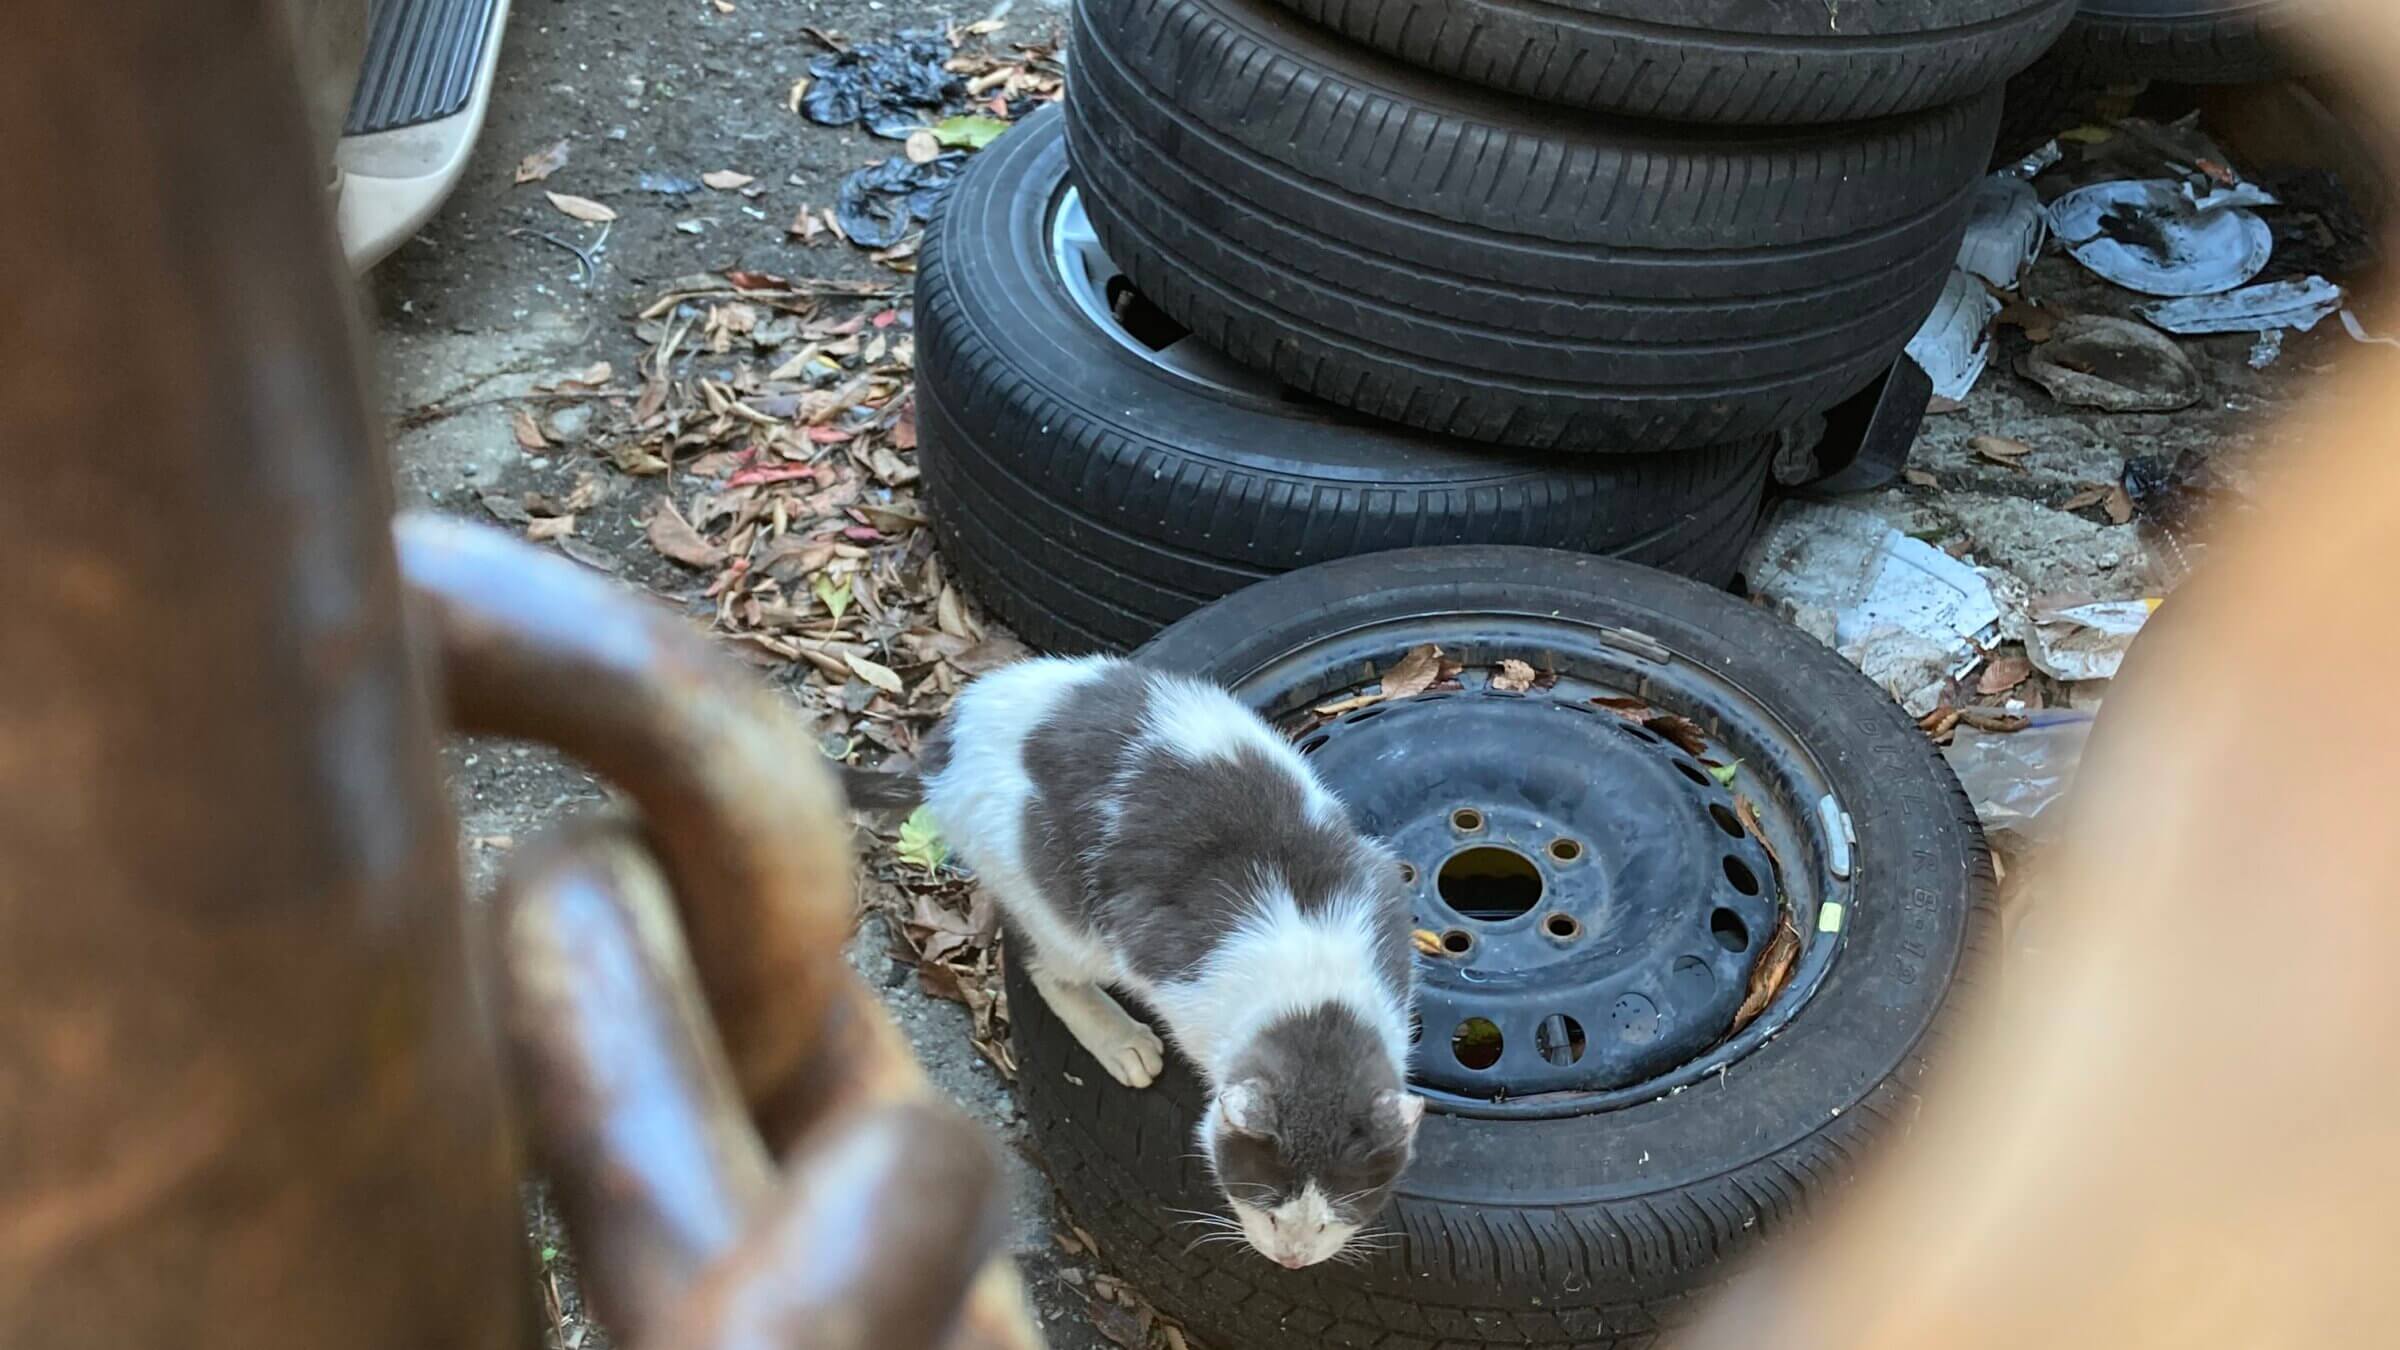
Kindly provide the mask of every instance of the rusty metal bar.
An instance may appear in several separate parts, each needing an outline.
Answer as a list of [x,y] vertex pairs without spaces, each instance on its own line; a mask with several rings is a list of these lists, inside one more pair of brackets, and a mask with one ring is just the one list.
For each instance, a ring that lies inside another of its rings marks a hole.
[[427,637],[435,646],[450,719],[458,730],[534,739],[559,747],[610,778],[640,805],[648,836],[678,900],[688,940],[745,1098],[777,1146],[796,1136],[815,1098],[804,1083],[789,1102],[776,1097],[802,1077],[829,1006],[838,950],[850,931],[850,850],[838,791],[814,743],[772,691],[707,648],[690,624],[661,606],[633,601],[620,585],[498,533],[437,517],[403,520],[398,545]]
[[[605,1315],[655,1344],[1024,1350],[1039,1344],[1006,1261],[988,1257],[993,1200],[988,1155],[931,1089],[895,1028],[839,955],[852,923],[850,846],[838,791],[817,747],[779,697],[707,646],[688,622],[605,579],[491,530],[421,517],[398,528],[401,562],[457,724],[472,730],[544,740],[604,772],[640,807],[640,843],[594,839],[518,859],[505,890],[504,969],[520,1083],[536,1104],[536,1135],[568,1210],[570,1234],[598,1255],[593,1287]],[[788,1176],[776,1197],[759,1181],[766,1153],[779,1155]],[[746,1113],[766,1142],[753,1148],[726,1123]],[[615,991],[576,985],[575,972],[605,973]],[[639,1115],[659,1128],[647,1136],[620,1127]],[[679,928],[695,978],[683,981]]]
[[590,1289],[612,1331],[633,1344],[734,1350],[738,1347],[929,1347],[943,1343],[999,1233],[998,1162],[975,1128],[949,1107],[915,1099],[851,1109],[810,1133],[780,1189],[713,1034],[662,875],[632,828],[592,819],[538,840],[512,861],[497,901],[511,1042],[536,1129]]
[[495,1350],[532,1344],[534,1332],[494,1041],[470,975],[453,838],[438,785],[429,703],[405,642],[388,528],[389,484],[362,395],[351,306],[278,6],[129,0],[109,7],[19,6],[0,54],[0,162],[14,188],[0,249],[0,780],[0,1345],[72,1350],[174,1345],[192,1350]]

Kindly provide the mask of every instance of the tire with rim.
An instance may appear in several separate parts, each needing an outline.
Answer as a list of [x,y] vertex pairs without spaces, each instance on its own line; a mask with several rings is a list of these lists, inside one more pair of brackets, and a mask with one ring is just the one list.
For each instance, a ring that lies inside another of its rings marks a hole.
[[1895,358],[1937,300],[1964,229],[1966,194],[1991,154],[1998,93],[1912,115],[1841,127],[1735,131],[1579,115],[1440,78],[1343,41],[1268,0],[1077,0],[1067,98],[1070,157],[1100,239],[1146,297],[1213,346],[1314,395],[1374,416],[1470,440],[1548,450],[1656,450],[1712,444],[1769,432],[1854,394]]
[[1763,441],[1667,455],[1595,458],[1565,463],[1503,453],[1373,423],[1283,390],[1274,381],[1221,360],[1139,305],[1073,214],[1059,114],[1043,110],[982,152],[957,184],[924,246],[916,292],[919,458],[945,558],[972,590],[1033,644],[1055,652],[1130,648],[1206,602],[1290,568],[1371,551],[1458,542],[1542,544],[1626,557],[1721,585],[1730,580],[1758,516],[1770,451]]
[[2058,45],[2060,52],[2094,79],[2114,83],[2145,79],[2197,84],[2255,82],[2274,78],[2291,70],[2288,48],[2279,38],[2308,9],[2305,0],[2082,0],[2075,19]]
[[[1284,1271],[1238,1245],[1194,1244],[1170,1211],[1223,1208],[1190,1143],[1203,1089],[1178,1058],[1150,1090],[1127,1090],[1096,1069],[1013,967],[1009,974],[1020,1098],[1046,1166],[1103,1260],[1208,1344],[1254,1350],[1459,1350],[1487,1346],[1645,1348],[1914,1114],[1919,1081],[1994,939],[1990,861],[1971,810],[1939,755],[1892,700],[1826,647],[1749,604],[1657,572],[1554,551],[1470,547],[1412,551],[1307,568],[1237,594],[1166,630],[1137,659],[1217,680],[1290,732],[1357,818],[1400,854],[1423,927],[1471,929],[1469,952],[1516,942],[1515,974],[1421,964],[1416,1083],[1432,1103],[1382,1229],[1393,1236],[1362,1262]],[[1642,848],[1697,836],[1700,865],[1675,870],[1700,907],[1667,906],[1672,989],[1723,955],[1708,941],[1750,863],[1772,867],[1779,903],[1807,937],[1783,991],[1729,1040],[1606,1090],[1557,1092],[1561,1043],[1581,1054],[1640,1048],[1623,998],[1608,1002],[1616,949],[1650,952],[1653,931],[1631,918],[1659,886],[1619,886]],[[1548,887],[1525,920],[1464,918],[1443,853],[1444,823],[1514,842],[1512,821],[1589,840],[1576,856],[1527,844]],[[1412,647],[1430,641],[1465,665],[1452,687],[1345,712],[1343,703]],[[1493,1100],[1457,1088],[1467,1052],[1436,1023],[1480,1004],[1489,998],[1504,1040]],[[1526,963],[1576,909],[1610,940],[1533,978]],[[1532,996],[1580,1019],[1543,1018],[1532,1034],[1500,1002]],[[1549,686],[1494,686],[1489,673],[1510,657],[1536,664]],[[1620,797],[1656,780],[1668,805],[1628,823]],[[1682,716],[1694,724],[1621,723],[1606,697]],[[1733,764],[1730,786],[1693,767],[1710,759]],[[1462,824],[1452,797],[1477,806],[1479,819]],[[1706,739],[1668,744],[1647,726]]]
[[1548,103],[1684,122],[1773,125],[1854,121],[1919,110],[1976,96],[2028,65],[2056,39],[2075,9],[2075,0],[1922,0],[1908,4],[1758,4],[1753,0],[1283,0],[1302,15],[1409,63]]

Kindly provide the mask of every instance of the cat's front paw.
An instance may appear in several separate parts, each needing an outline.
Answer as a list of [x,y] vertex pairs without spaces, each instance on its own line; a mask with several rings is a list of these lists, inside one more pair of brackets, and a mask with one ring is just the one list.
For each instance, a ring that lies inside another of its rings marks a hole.
[[1119,1032],[1111,1037],[1112,1045],[1091,1047],[1103,1066],[1119,1083],[1131,1088],[1145,1088],[1155,1081],[1163,1069],[1163,1042],[1150,1028],[1128,1016]]

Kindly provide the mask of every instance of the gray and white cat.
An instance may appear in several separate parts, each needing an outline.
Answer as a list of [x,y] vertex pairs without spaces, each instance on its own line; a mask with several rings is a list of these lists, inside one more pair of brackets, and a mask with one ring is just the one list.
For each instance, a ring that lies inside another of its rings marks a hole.
[[[922,748],[921,795],[944,835],[1014,925],[1019,960],[1051,1010],[1110,1075],[1129,1087],[1146,1087],[1163,1070],[1162,1040],[1110,995],[1112,985],[1138,996],[1210,1087],[1199,1143],[1250,1246],[1292,1269],[1335,1257],[1379,1210],[1409,1160],[1423,1100],[1405,1089],[1413,976],[1410,911],[1394,857],[1351,827],[1344,809],[1285,740],[1221,689],[1111,658],[1029,660],[970,683]],[[919,785],[892,776],[851,773],[848,782],[858,805],[906,805]]]

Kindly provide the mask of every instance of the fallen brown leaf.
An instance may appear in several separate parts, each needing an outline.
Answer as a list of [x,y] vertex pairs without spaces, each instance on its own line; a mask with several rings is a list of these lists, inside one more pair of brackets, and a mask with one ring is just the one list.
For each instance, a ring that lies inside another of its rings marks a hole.
[[504,523],[522,526],[530,523],[531,515],[517,498],[499,493],[487,493],[480,496],[480,501],[487,511]]
[[1903,471],[1903,479],[1912,485],[1931,488],[1939,486],[1939,480],[1931,473],[1920,469],[1908,468]]
[[1928,416],[1937,416],[1953,414],[1961,410],[1966,405],[1961,401],[1935,395],[1929,399],[1926,411]]
[[1787,921],[1779,924],[1775,935],[1753,968],[1745,998],[1735,1014],[1730,1034],[1737,1033],[1762,1013],[1787,984],[1800,952],[1800,939],[1794,927]]
[[1411,938],[1415,949],[1422,955],[1432,958],[1440,958],[1445,954],[1439,935],[1428,929],[1420,929],[1412,930]]
[[653,548],[669,559],[697,569],[715,569],[726,561],[726,551],[700,535],[680,513],[669,498],[663,495],[658,498],[647,523],[646,535]]
[[1970,450],[1979,457],[2002,466],[2023,471],[2024,467],[2019,461],[2031,453],[2033,447],[2012,438],[1987,435],[1977,435],[1970,438],[1968,444]]
[[564,538],[573,534],[577,524],[577,517],[571,514],[536,518],[529,522],[525,531],[526,539],[537,542]]
[[574,536],[557,541],[561,551],[576,562],[602,572],[613,573],[620,571],[623,565],[622,560]]
[[845,654],[844,660],[851,671],[867,683],[887,693],[898,695],[905,693],[905,684],[896,672],[879,663],[860,656]]
[[2095,484],[2087,486],[2058,503],[2054,509],[2066,512],[2072,512],[2103,504],[2109,496],[2111,489],[2108,485]]
[[787,227],[787,234],[805,243],[814,242],[824,231],[824,226],[814,213],[814,208],[803,206]]
[[527,409],[511,409],[510,419],[513,436],[520,448],[527,451],[538,451],[548,447],[548,443],[535,420]]
[[1649,716],[1651,706],[1641,698],[1626,696],[1601,696],[1591,700],[1594,704],[1638,723]]
[[617,220],[617,211],[603,204],[587,198],[545,190],[545,195],[554,207],[563,213],[578,220],[593,223],[602,223]]
[[754,177],[732,169],[723,169],[704,173],[701,181],[710,188],[723,191],[735,190],[746,186],[756,181]]
[[978,675],[1028,658],[1033,654],[1024,644],[1012,638],[1000,637],[989,637],[950,660],[950,664],[963,674]]
[[1525,692],[1531,688],[1537,673],[1529,663],[1515,659],[1504,659],[1490,679],[1489,688],[1504,692]]
[[787,109],[795,115],[800,113],[803,98],[812,81],[809,77],[803,76],[793,81],[787,92]]
[[1411,649],[1383,674],[1378,689],[1380,696],[1385,699],[1409,697],[1424,691],[1440,677],[1441,653],[1438,647],[1428,644]]
[[2134,507],[2129,495],[2120,482],[2110,485],[2102,504],[2108,519],[2114,524],[2122,525],[2131,521],[2134,514]]
[[1962,716],[1961,711],[1954,707],[1943,706],[1936,708],[1918,721],[1919,728],[1937,744],[1947,744]]
[[1698,724],[1685,717],[1670,713],[1659,713],[1642,719],[1641,725],[1666,739],[1685,752],[1696,757],[1703,755],[1707,749],[1706,733]]
[[2030,723],[2029,718],[1995,709],[1968,708],[1959,710],[1958,721],[1978,731],[2001,734],[2012,733],[2025,729]]
[[1999,695],[2014,689],[2031,676],[2032,663],[2023,655],[2009,655],[1996,658],[1987,665],[1977,683],[1978,693],[1985,696]]
[[1089,1314],[1094,1329],[1111,1342],[1127,1350],[1147,1350],[1149,1328],[1137,1314],[1114,1303],[1094,1299],[1089,1302]]
[[570,375],[557,378],[549,387],[554,392],[564,395],[588,394],[603,388],[614,378],[614,368],[610,362],[602,360]]
[[1384,696],[1375,690],[1314,706],[1311,711],[1321,717],[1332,717],[1374,705],[1384,701]]
[[541,181],[565,166],[570,156],[570,142],[562,138],[549,146],[527,155],[519,163],[514,174],[514,183],[519,184]]
[[2037,344],[2051,341],[2059,317],[2041,306],[2020,300],[2010,300],[1994,318],[1993,322],[2000,326],[2012,326],[2020,328],[2030,342]]

